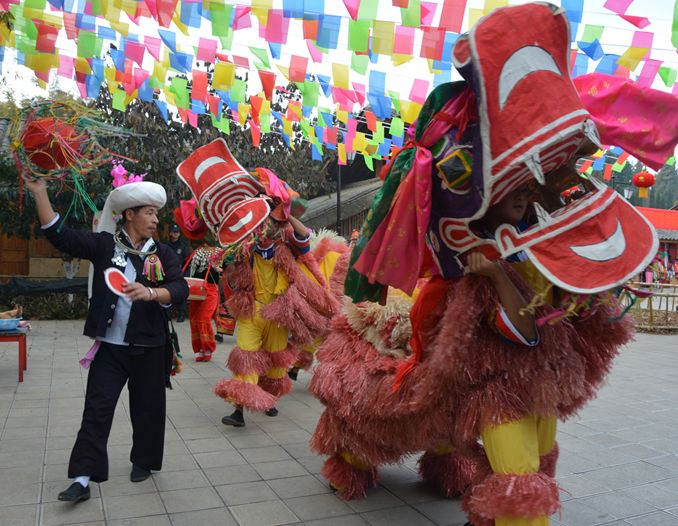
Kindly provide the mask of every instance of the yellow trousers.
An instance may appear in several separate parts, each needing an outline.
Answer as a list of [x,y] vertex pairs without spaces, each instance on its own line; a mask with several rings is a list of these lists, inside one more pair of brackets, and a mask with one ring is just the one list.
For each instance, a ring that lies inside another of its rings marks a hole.
[[[262,350],[271,353],[282,351],[288,346],[288,330],[268,320],[263,319],[259,314],[262,305],[257,303],[256,315],[251,318],[244,318],[238,319],[236,331],[236,345],[244,351],[254,352]],[[285,368],[273,368],[266,372],[266,377],[273,379],[281,379],[287,372]],[[259,380],[259,375],[255,373],[244,375],[235,375],[233,378],[257,385]]]
[[[494,473],[505,474],[521,474],[538,473],[540,465],[540,457],[549,453],[555,445],[557,422],[556,417],[541,418],[532,414],[519,420],[485,428],[481,434],[486,454]],[[529,519],[518,517],[495,517],[495,526],[549,526],[549,518],[544,516]]]

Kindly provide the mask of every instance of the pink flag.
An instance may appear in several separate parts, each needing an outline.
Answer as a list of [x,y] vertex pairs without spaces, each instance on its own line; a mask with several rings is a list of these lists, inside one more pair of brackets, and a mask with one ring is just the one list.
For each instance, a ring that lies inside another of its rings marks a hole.
[[160,51],[161,41],[159,38],[147,36],[144,36],[144,43],[148,51],[156,60],[160,61]]
[[247,6],[236,6],[233,27],[234,30],[244,29],[252,26],[250,17],[251,7]]
[[645,61],[645,62],[637,80],[638,86],[651,87],[652,84],[656,76],[658,71],[662,64],[662,61],[653,59],[649,59]]
[[74,65],[74,58],[61,54],[59,57],[60,63],[57,73],[60,76],[70,79],[73,77]]
[[306,43],[313,62],[317,63],[321,63],[323,59],[323,54],[315,45],[310,39],[306,39]]
[[215,63],[215,57],[217,49],[217,41],[212,39],[204,38],[201,37],[199,40],[199,44],[196,56],[197,60],[205,61],[211,63]]
[[658,170],[673,153],[678,141],[678,98],[671,94],[641,86],[629,80],[596,73],[577,76],[573,81],[584,106],[591,114],[600,134],[602,143],[616,145],[627,151],[653,169]]
[[413,27],[398,25],[396,28],[393,49],[393,54],[412,55],[413,51],[415,28]]
[[432,25],[433,20],[438,4],[434,2],[425,2],[421,2],[421,26],[428,26]]
[[289,22],[288,18],[284,16],[282,10],[271,9],[268,13],[268,17],[266,25],[265,37],[268,42],[275,43],[285,44],[287,41]]
[[357,16],[360,4],[360,0],[343,0],[346,8],[349,14],[353,20],[357,20]]
[[461,33],[461,28],[466,8],[466,0],[444,0],[442,12],[439,25],[443,29],[457,33]]
[[414,79],[410,93],[409,98],[411,100],[418,103],[423,104],[425,100],[428,93],[429,81],[424,79]]
[[620,15],[621,18],[627,21],[640,29],[643,29],[651,24],[648,18],[644,17],[633,16],[627,15]]
[[619,15],[625,14],[633,0],[607,0],[603,7],[610,10]]
[[143,66],[143,60],[146,49],[143,44],[136,42],[128,40],[125,46],[125,57],[130,59],[136,63],[140,66]]

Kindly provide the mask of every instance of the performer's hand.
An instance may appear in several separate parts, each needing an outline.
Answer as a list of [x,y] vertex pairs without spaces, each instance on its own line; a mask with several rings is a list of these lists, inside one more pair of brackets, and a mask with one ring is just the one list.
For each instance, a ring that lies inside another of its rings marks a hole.
[[133,301],[152,301],[155,297],[150,289],[140,283],[136,282],[131,282],[123,285],[123,291],[127,296],[127,297]]
[[483,254],[480,252],[472,252],[467,259],[467,269],[468,273],[472,273],[488,277],[494,279],[501,270],[501,268],[497,262],[491,261]]
[[26,176],[24,179],[26,187],[33,195],[40,193],[45,192],[47,188],[45,179],[41,177]]

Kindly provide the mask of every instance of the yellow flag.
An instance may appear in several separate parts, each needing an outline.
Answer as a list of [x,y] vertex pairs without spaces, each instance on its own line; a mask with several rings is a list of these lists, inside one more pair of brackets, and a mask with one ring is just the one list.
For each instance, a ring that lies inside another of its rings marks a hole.
[[239,103],[238,106],[238,114],[240,125],[244,125],[247,121],[249,115],[250,109],[250,104],[244,103]]
[[154,64],[153,76],[160,84],[164,84],[166,79],[168,67],[167,65],[157,61]]
[[395,23],[391,22],[375,20],[373,23],[372,46],[372,51],[379,54],[390,55],[393,53],[393,46],[395,30]]
[[397,54],[393,54],[392,57],[392,64],[395,66],[399,66],[412,60],[413,56],[409,55]]
[[283,129],[284,133],[291,137],[293,132],[292,122],[287,119],[288,118],[282,117],[283,123]]
[[484,14],[484,12],[482,9],[470,8],[468,10],[468,14],[469,18],[468,27],[473,27]]
[[127,37],[129,33],[129,25],[126,23],[115,21],[109,21],[109,23],[113,29],[114,29],[119,33]]
[[367,146],[368,142],[364,133],[360,132],[356,132],[353,142],[353,148],[355,151],[364,152]]
[[74,65],[75,69],[78,73],[85,74],[91,74],[92,71],[89,63],[86,58],[80,57],[76,57],[74,61]]
[[269,10],[273,8],[273,0],[252,0],[252,13],[258,20],[261,25],[264,26],[267,24],[268,14]]
[[212,83],[213,89],[228,91],[232,84],[235,73],[235,65],[227,62],[218,62],[215,67]]
[[50,69],[55,68],[59,66],[59,59],[56,53],[54,55],[45,53],[26,53],[25,55],[24,62],[27,67],[37,72],[45,73],[49,73]]
[[348,122],[348,112],[344,110],[337,109],[336,114],[337,119],[345,124],[349,123]]
[[276,64],[276,66],[278,69],[287,80],[289,81],[289,67],[285,66],[281,64]]
[[629,47],[624,53],[617,61],[619,65],[624,67],[633,72],[638,66],[640,62],[650,50],[647,48],[633,47]]
[[121,9],[131,17],[133,17],[136,15],[137,5],[137,0],[120,0],[120,5]]
[[333,63],[332,65],[332,69],[333,85],[339,88],[345,89],[349,89],[349,70],[348,66],[343,64]]
[[345,145],[346,144],[340,143],[337,145],[337,149],[339,160],[339,164],[346,165],[347,163],[347,159]]
[[109,86],[109,88],[114,85],[117,85],[117,81],[116,83],[115,78],[116,69],[113,67],[105,67],[104,73],[104,77],[106,81]]
[[400,100],[401,113],[402,119],[407,123],[411,123],[415,121],[418,116],[421,109],[422,105],[416,102],[404,100]]
[[508,0],[485,0],[485,5],[483,11],[482,11],[484,15],[487,14],[493,10],[500,7],[504,7],[508,6]]
[[184,35],[189,36],[189,30],[187,26],[180,21],[179,7],[180,3],[177,4],[177,9],[173,15],[172,19],[175,24],[180,30]]

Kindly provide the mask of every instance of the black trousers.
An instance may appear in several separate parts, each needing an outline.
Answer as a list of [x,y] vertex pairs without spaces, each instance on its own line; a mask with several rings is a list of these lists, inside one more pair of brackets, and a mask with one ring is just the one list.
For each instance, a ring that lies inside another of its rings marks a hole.
[[89,370],[82,423],[69,461],[68,477],[89,476],[93,482],[99,483],[108,479],[107,443],[113,420],[116,405],[123,386],[128,383],[130,413],[133,430],[133,444],[130,456],[131,463],[147,469],[160,470],[162,466],[166,410],[165,379],[165,347],[156,347],[117,346],[103,342]]

